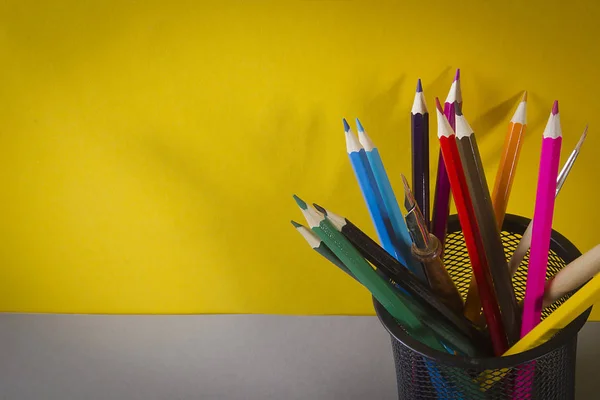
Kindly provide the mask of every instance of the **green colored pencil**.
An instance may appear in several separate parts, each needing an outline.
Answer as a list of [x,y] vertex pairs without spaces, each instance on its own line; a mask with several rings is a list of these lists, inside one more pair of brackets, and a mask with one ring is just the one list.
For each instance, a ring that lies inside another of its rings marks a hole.
[[344,264],[353,274],[373,295],[381,305],[385,307],[388,312],[401,323],[411,336],[432,348],[446,353],[443,346],[439,341],[432,330],[423,324],[420,320],[405,304],[401,299],[399,294],[391,285],[378,275],[372,267],[336,228],[324,217],[294,194],[294,198],[306,219],[310,228]]
[[316,234],[301,224],[295,221],[291,221],[292,224],[301,235],[307,242],[311,247],[314,250],[351,277],[358,281],[352,273],[342,262],[323,242]]

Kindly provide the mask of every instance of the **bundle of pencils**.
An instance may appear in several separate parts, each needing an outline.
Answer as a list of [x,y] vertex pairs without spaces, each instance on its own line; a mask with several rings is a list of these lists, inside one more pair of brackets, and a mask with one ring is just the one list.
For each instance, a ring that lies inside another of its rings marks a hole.
[[[546,282],[546,272],[550,247],[555,200],[578,156],[587,134],[587,127],[559,173],[559,166],[562,138],[558,102],[554,102],[542,138],[541,154],[533,217],[509,263],[503,247],[501,231],[516,173],[526,128],[527,92],[523,94],[510,121],[493,187],[488,185],[475,134],[464,113],[459,71],[457,71],[443,107],[436,97],[437,134],[439,141],[439,155],[432,210],[430,206],[429,114],[422,83],[419,78],[411,112],[412,186],[402,174],[403,211],[400,206],[385,168],[382,155],[360,121],[356,120],[358,137],[344,118],[343,125],[347,153],[377,235],[376,241],[347,218],[317,204],[313,206],[293,195],[309,226],[292,221],[293,225],[313,249],[367,289],[412,337],[437,351],[473,357],[501,356],[522,352],[547,340],[593,303],[600,290],[600,246],[583,255]],[[455,202],[473,277],[464,299],[444,265],[443,256],[451,197]],[[530,249],[525,298],[518,304],[511,278]],[[580,290],[543,321],[541,310],[582,285]],[[430,374],[438,373],[430,365]]]

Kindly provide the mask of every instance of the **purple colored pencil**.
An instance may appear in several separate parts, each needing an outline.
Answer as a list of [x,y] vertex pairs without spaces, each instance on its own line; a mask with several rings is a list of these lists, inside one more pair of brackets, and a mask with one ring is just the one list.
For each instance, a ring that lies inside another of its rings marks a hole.
[[430,217],[430,194],[429,171],[429,116],[420,78],[418,81],[411,114],[412,174],[412,181],[413,193],[417,204],[423,215],[425,222],[429,225]]
[[[440,245],[444,248],[447,226],[447,222],[450,210],[450,199],[451,191],[449,178],[443,160],[442,154],[440,149],[438,160],[438,166],[435,191],[433,212],[431,224],[431,233],[435,235],[440,241]],[[455,108],[456,104],[462,105],[462,98],[460,84],[460,69],[457,69],[455,77],[444,105],[444,114],[453,130],[455,129]]]

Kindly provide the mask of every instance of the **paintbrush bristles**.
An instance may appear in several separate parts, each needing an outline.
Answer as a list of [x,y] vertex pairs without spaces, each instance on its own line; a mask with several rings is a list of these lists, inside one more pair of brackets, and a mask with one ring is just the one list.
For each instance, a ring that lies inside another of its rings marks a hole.
[[586,124],[584,131],[581,136],[578,142],[575,147],[575,150],[579,152],[587,136],[588,129],[588,125]]

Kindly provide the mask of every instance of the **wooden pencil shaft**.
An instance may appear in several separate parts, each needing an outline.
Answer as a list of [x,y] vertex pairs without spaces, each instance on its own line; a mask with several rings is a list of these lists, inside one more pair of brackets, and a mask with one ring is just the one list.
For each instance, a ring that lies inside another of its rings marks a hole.
[[[533,224],[533,220],[531,220],[527,228],[521,238],[509,262],[509,268],[511,276],[515,274],[528,251],[531,245]],[[555,197],[557,197],[569,174],[577,158],[580,149],[575,148],[566,160],[557,177],[557,184],[555,193]]]
[[508,203],[523,142],[523,137],[525,130],[525,125],[519,123],[511,122],[509,126],[509,130],[505,140],[500,162],[494,184],[494,188],[492,192],[492,198],[497,226],[501,228],[505,216]]
[[519,338],[520,326],[520,318],[518,305],[511,281],[500,235],[494,216],[494,212],[476,140],[474,135],[455,139],[465,174],[465,178],[471,197],[474,212],[480,232],[484,249],[488,262],[493,283],[501,313],[506,334],[510,345],[514,344]]
[[361,151],[349,153],[349,157],[357,180],[370,215],[380,241],[385,249],[393,254],[399,259],[404,259],[394,240],[393,228],[384,206],[383,200],[377,188],[375,178],[369,164],[365,149],[359,150]]
[[[439,239],[442,249],[442,256],[445,243],[445,239],[447,230],[447,222],[450,211],[451,191],[450,182],[445,164],[443,160],[442,150],[440,150],[438,158],[438,166],[435,191],[433,215],[431,225],[431,233]],[[446,102],[444,105],[444,115],[452,129],[455,130],[455,108],[457,104],[454,102]],[[450,91],[457,90],[457,93],[453,96],[456,100],[461,97],[456,95],[460,90],[459,82],[455,81]]]
[[438,158],[438,164],[434,197],[433,210],[431,222],[431,233],[435,235],[440,241],[443,250],[447,228],[447,221],[450,210],[450,183],[444,162],[442,157],[442,153],[440,151]]
[[411,114],[412,146],[412,158],[413,162],[412,175],[412,186],[416,201],[426,221],[429,223],[430,217],[430,189],[429,176],[430,172],[429,165],[429,113],[421,114]]
[[352,273],[334,253],[322,242],[321,243],[318,248],[314,248],[315,251],[324,257],[341,270],[352,278],[358,281]]
[[553,214],[556,194],[556,187],[562,139],[560,136],[556,138],[544,137],[542,141],[542,152],[538,177],[533,223],[531,248],[523,310],[523,322],[521,328],[521,336],[524,336],[540,322],[541,316],[543,297],[550,243],[551,239]]
[[543,301],[543,308],[547,307],[565,295],[581,286],[587,281],[595,276],[600,270],[600,245],[596,245],[595,247],[579,257],[560,270],[556,275],[546,282]]

